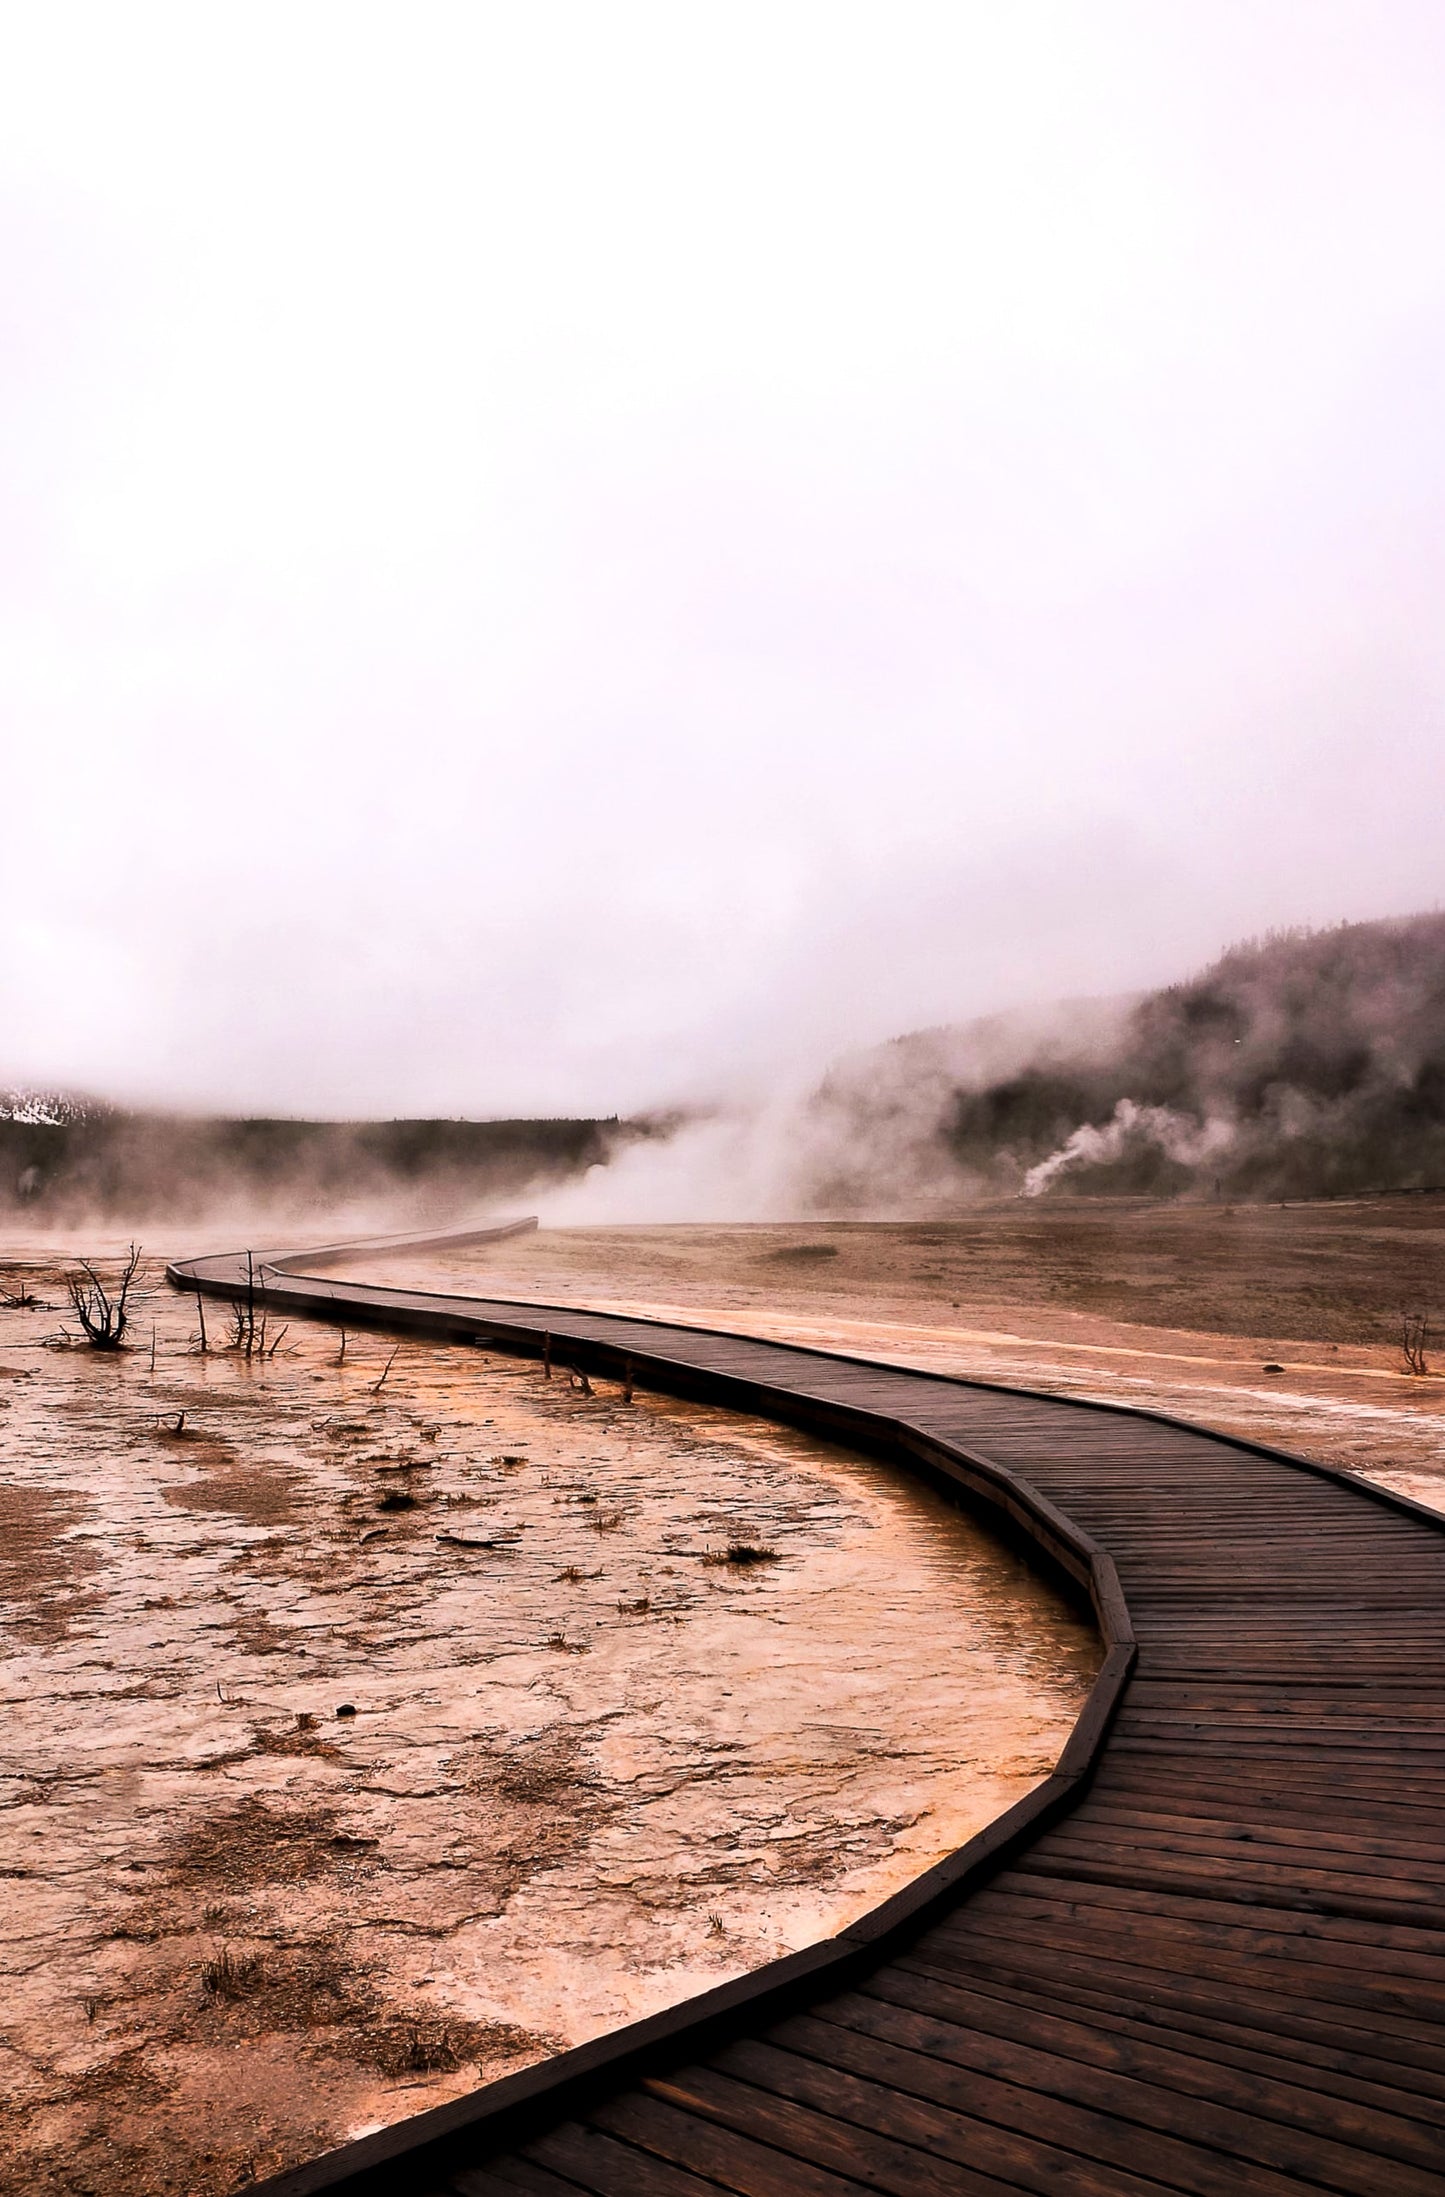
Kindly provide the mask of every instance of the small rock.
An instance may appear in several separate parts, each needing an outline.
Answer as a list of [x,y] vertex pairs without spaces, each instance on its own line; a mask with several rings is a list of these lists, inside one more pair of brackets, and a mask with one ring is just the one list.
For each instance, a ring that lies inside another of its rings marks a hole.
[[354,1718],[357,1713],[355,1705],[350,1703],[342,1703],[336,1709],[335,1714],[338,1719]]

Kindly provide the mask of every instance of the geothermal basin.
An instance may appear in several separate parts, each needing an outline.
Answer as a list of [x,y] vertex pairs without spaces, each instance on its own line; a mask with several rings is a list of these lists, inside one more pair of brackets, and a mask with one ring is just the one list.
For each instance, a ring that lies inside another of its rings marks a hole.
[[[294,1324],[249,1360],[230,1348],[224,1307],[177,1297],[149,1263],[125,1353],[67,1345],[62,1246],[18,1247],[0,1270],[0,1582],[7,1745],[0,1794],[0,1866],[7,1879],[0,2188],[202,2196],[227,2191],[832,1933],[961,1843],[1048,1773],[1086,1696],[1098,1659],[1092,1630],[1015,1556],[940,1498],[888,1467],[772,1423],[568,1377],[490,1352]],[[470,1283],[486,1287],[486,1255],[469,1254]]]

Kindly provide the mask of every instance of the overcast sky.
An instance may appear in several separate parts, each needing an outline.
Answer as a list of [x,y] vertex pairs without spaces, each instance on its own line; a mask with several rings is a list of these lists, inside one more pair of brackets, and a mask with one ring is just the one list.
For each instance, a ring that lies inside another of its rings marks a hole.
[[843,1046],[1010,1003],[1157,981],[1268,925],[1404,911],[1439,900],[1445,828],[1445,13],[1436,0],[795,4],[783,0],[147,5],[0,5],[0,1076],[229,1109],[487,1113],[627,1110],[792,1074]]

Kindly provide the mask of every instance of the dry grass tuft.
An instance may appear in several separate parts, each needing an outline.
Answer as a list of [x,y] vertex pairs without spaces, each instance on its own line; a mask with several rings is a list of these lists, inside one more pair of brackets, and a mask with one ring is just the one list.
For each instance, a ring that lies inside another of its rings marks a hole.
[[282,1809],[249,1794],[236,1804],[222,1808],[188,1826],[167,1857],[172,1868],[184,1873],[194,1888],[217,1886],[229,1893],[241,1887],[286,1884],[331,1876],[341,1851],[334,1842],[338,1826],[330,1808]]
[[464,2054],[449,2024],[428,2024],[414,2023],[381,2033],[376,2040],[375,2062],[383,2072],[395,2075],[457,2069],[464,2061]]
[[380,2023],[359,2041],[360,2055],[385,2074],[394,2077],[480,2066],[498,2058],[535,2058],[558,2047],[556,2041],[510,2024],[477,2023],[460,2019],[402,2018]]
[[259,1989],[265,1981],[263,1962],[257,1954],[237,1956],[224,1946],[219,1952],[201,1963],[200,1973],[203,1990],[212,1997],[230,1999],[241,1998]]

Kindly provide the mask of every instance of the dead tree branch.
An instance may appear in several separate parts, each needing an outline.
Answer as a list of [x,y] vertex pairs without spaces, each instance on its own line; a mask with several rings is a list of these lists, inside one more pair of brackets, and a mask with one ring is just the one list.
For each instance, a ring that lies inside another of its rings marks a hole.
[[1404,1312],[1400,1315],[1399,1340],[1405,1371],[1411,1375],[1423,1376],[1429,1373],[1426,1351],[1430,1331],[1428,1317],[1422,1312]]
[[90,1263],[82,1259],[80,1273],[67,1277],[67,1288],[70,1302],[87,1341],[95,1349],[120,1350],[129,1321],[128,1301],[141,1259],[141,1249],[133,1242],[118,1282],[107,1289]]

